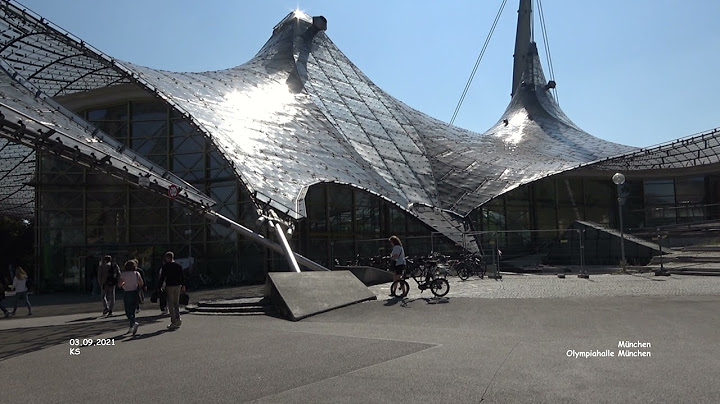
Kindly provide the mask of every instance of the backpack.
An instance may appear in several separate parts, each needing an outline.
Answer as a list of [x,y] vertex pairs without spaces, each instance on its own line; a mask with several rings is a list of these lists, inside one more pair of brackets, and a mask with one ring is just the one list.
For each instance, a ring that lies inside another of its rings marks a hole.
[[118,275],[119,269],[116,264],[108,263],[106,263],[107,270],[106,281],[105,283],[110,286],[116,286],[118,283]]

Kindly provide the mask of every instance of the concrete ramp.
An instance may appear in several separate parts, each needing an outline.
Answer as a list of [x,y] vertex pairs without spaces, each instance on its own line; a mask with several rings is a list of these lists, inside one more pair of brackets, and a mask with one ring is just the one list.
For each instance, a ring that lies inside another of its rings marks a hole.
[[313,315],[367,300],[375,300],[376,296],[354,275],[349,271],[333,271],[331,272],[283,272],[269,273],[267,283],[269,297],[273,304],[282,315],[291,320],[296,321]]
[[368,266],[335,266],[332,271],[337,271],[346,270],[351,272],[362,282],[367,286],[371,286],[384,283],[392,282],[394,274],[391,272]]

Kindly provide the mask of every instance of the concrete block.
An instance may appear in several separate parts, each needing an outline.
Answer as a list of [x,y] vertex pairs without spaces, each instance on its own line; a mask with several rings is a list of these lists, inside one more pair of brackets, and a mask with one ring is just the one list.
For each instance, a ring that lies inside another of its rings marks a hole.
[[375,300],[376,296],[354,275],[349,271],[340,271],[324,272],[315,271],[311,272],[272,272],[268,274],[268,284],[271,301],[278,311],[286,318],[296,321],[313,315],[367,300]]

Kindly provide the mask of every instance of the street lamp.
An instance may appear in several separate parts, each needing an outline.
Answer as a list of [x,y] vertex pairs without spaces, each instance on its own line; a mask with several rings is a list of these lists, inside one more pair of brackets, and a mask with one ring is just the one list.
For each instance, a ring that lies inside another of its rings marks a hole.
[[625,183],[625,176],[621,173],[615,173],[612,178],[613,183],[617,185],[618,202],[619,212],[620,236],[621,255],[621,259],[622,271],[626,273],[626,265],[624,243],[623,223],[622,206],[623,198],[621,197],[621,193],[620,186]]

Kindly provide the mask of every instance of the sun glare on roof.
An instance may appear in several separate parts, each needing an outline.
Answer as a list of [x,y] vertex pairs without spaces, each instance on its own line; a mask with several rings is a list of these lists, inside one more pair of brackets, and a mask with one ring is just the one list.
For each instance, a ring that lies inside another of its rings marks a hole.
[[506,125],[509,130],[499,131],[496,136],[502,137],[506,145],[516,145],[522,141],[527,124],[526,120],[527,116],[524,112],[517,112],[508,119]]
[[227,122],[235,130],[242,127],[251,128],[272,122],[276,124],[282,124],[293,119],[294,110],[293,105],[294,97],[284,82],[270,82],[260,86],[254,87],[241,91],[234,90],[224,96],[225,100],[221,107],[230,111],[230,115],[237,119],[233,122]]
[[306,20],[311,19],[311,17],[297,7],[293,12],[295,18],[300,19]]

